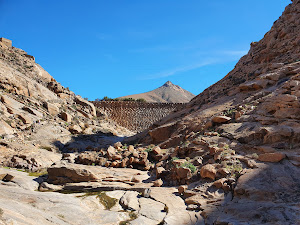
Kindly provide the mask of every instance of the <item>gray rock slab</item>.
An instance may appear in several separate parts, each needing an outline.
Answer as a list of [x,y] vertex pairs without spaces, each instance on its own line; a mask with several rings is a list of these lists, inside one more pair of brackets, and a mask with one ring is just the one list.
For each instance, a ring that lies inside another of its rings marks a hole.
[[152,220],[154,220],[158,222],[158,223],[162,222],[165,217],[167,213],[165,212],[164,211],[165,205],[162,203],[149,198],[140,198],[139,200],[140,206],[141,210],[140,208],[139,214],[144,216]]

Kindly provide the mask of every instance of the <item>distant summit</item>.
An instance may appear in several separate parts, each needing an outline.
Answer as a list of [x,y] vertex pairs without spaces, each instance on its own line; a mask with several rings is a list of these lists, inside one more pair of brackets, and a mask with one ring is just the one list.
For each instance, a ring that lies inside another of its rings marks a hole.
[[175,86],[171,81],[168,81],[162,86],[166,87]]
[[151,91],[139,94],[130,95],[121,97],[122,98],[129,98],[138,99],[142,98],[146,100],[147,102],[168,103],[185,103],[190,101],[195,95],[177,85],[174,84],[170,81],[168,81],[160,87]]

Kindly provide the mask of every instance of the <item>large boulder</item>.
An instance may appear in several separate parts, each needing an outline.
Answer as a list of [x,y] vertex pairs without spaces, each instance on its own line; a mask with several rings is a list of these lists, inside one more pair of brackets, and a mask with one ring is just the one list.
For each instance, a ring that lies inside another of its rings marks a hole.
[[50,114],[51,115],[56,116],[59,112],[59,108],[54,104],[47,102],[45,105],[47,109]]
[[217,172],[214,166],[210,164],[206,164],[208,165],[203,166],[200,171],[200,174],[202,178],[208,178],[214,180],[215,180],[216,174]]
[[259,161],[266,162],[278,162],[285,158],[285,154],[281,153],[263,153],[265,154],[260,154],[258,158]]
[[93,181],[97,181],[98,179],[95,174],[86,168],[79,165],[66,163],[60,163],[52,165],[50,168],[47,169],[48,173],[48,181],[51,183],[58,184],[71,183],[84,182]]
[[9,135],[14,133],[14,129],[8,124],[4,121],[2,120],[0,120],[0,134],[1,136],[5,135]]

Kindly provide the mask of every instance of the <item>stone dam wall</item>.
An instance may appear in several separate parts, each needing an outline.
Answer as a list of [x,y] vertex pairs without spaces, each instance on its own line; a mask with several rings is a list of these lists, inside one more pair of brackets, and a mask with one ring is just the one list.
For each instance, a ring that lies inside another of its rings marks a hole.
[[173,111],[183,109],[187,103],[153,103],[122,101],[98,101],[93,103],[100,111],[105,113],[107,116],[118,124],[132,131],[136,132],[140,132],[150,127],[154,123],[160,120],[168,115]]

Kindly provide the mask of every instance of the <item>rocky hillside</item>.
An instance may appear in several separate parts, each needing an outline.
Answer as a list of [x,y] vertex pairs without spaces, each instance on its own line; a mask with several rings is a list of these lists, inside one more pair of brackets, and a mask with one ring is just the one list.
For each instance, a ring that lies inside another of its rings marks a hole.
[[137,94],[121,97],[122,98],[144,99],[148,102],[167,103],[185,103],[190,101],[195,95],[191,93],[177,85],[174,85],[172,82],[168,81],[165,84],[158,88],[151,91],[145,93]]
[[[20,49],[12,47],[4,41],[0,41],[0,128],[1,146],[5,146],[0,157],[0,164],[8,166],[36,170],[47,165],[51,165],[54,160],[62,156],[56,154],[65,144],[72,140],[72,135],[87,135],[108,133],[116,135],[123,133],[132,134],[125,129],[117,126],[112,122],[102,117],[97,118],[97,112],[93,104],[80,97],[61,85],[39,65],[35,61],[34,57]],[[36,156],[34,161],[30,160],[34,156]]]
[[[188,193],[194,192],[193,203],[203,209],[202,215],[208,224],[249,224],[277,224],[299,224],[299,208],[293,208],[299,200],[295,193],[300,184],[300,180],[298,176],[300,163],[300,119],[299,115],[300,109],[300,0],[294,0],[292,4],[288,5],[282,15],[260,41],[251,43],[251,48],[247,55],[241,58],[235,67],[228,75],[193,99],[184,110],[174,113],[151,127],[140,140],[141,143],[155,144],[165,149],[174,149],[172,156],[186,164],[191,163],[198,168],[200,178],[210,178],[213,186],[231,190],[230,199],[223,198],[219,206],[210,205],[207,190],[203,187],[209,183],[202,181],[195,185],[185,187]],[[170,169],[165,173],[169,180],[174,172]]]

